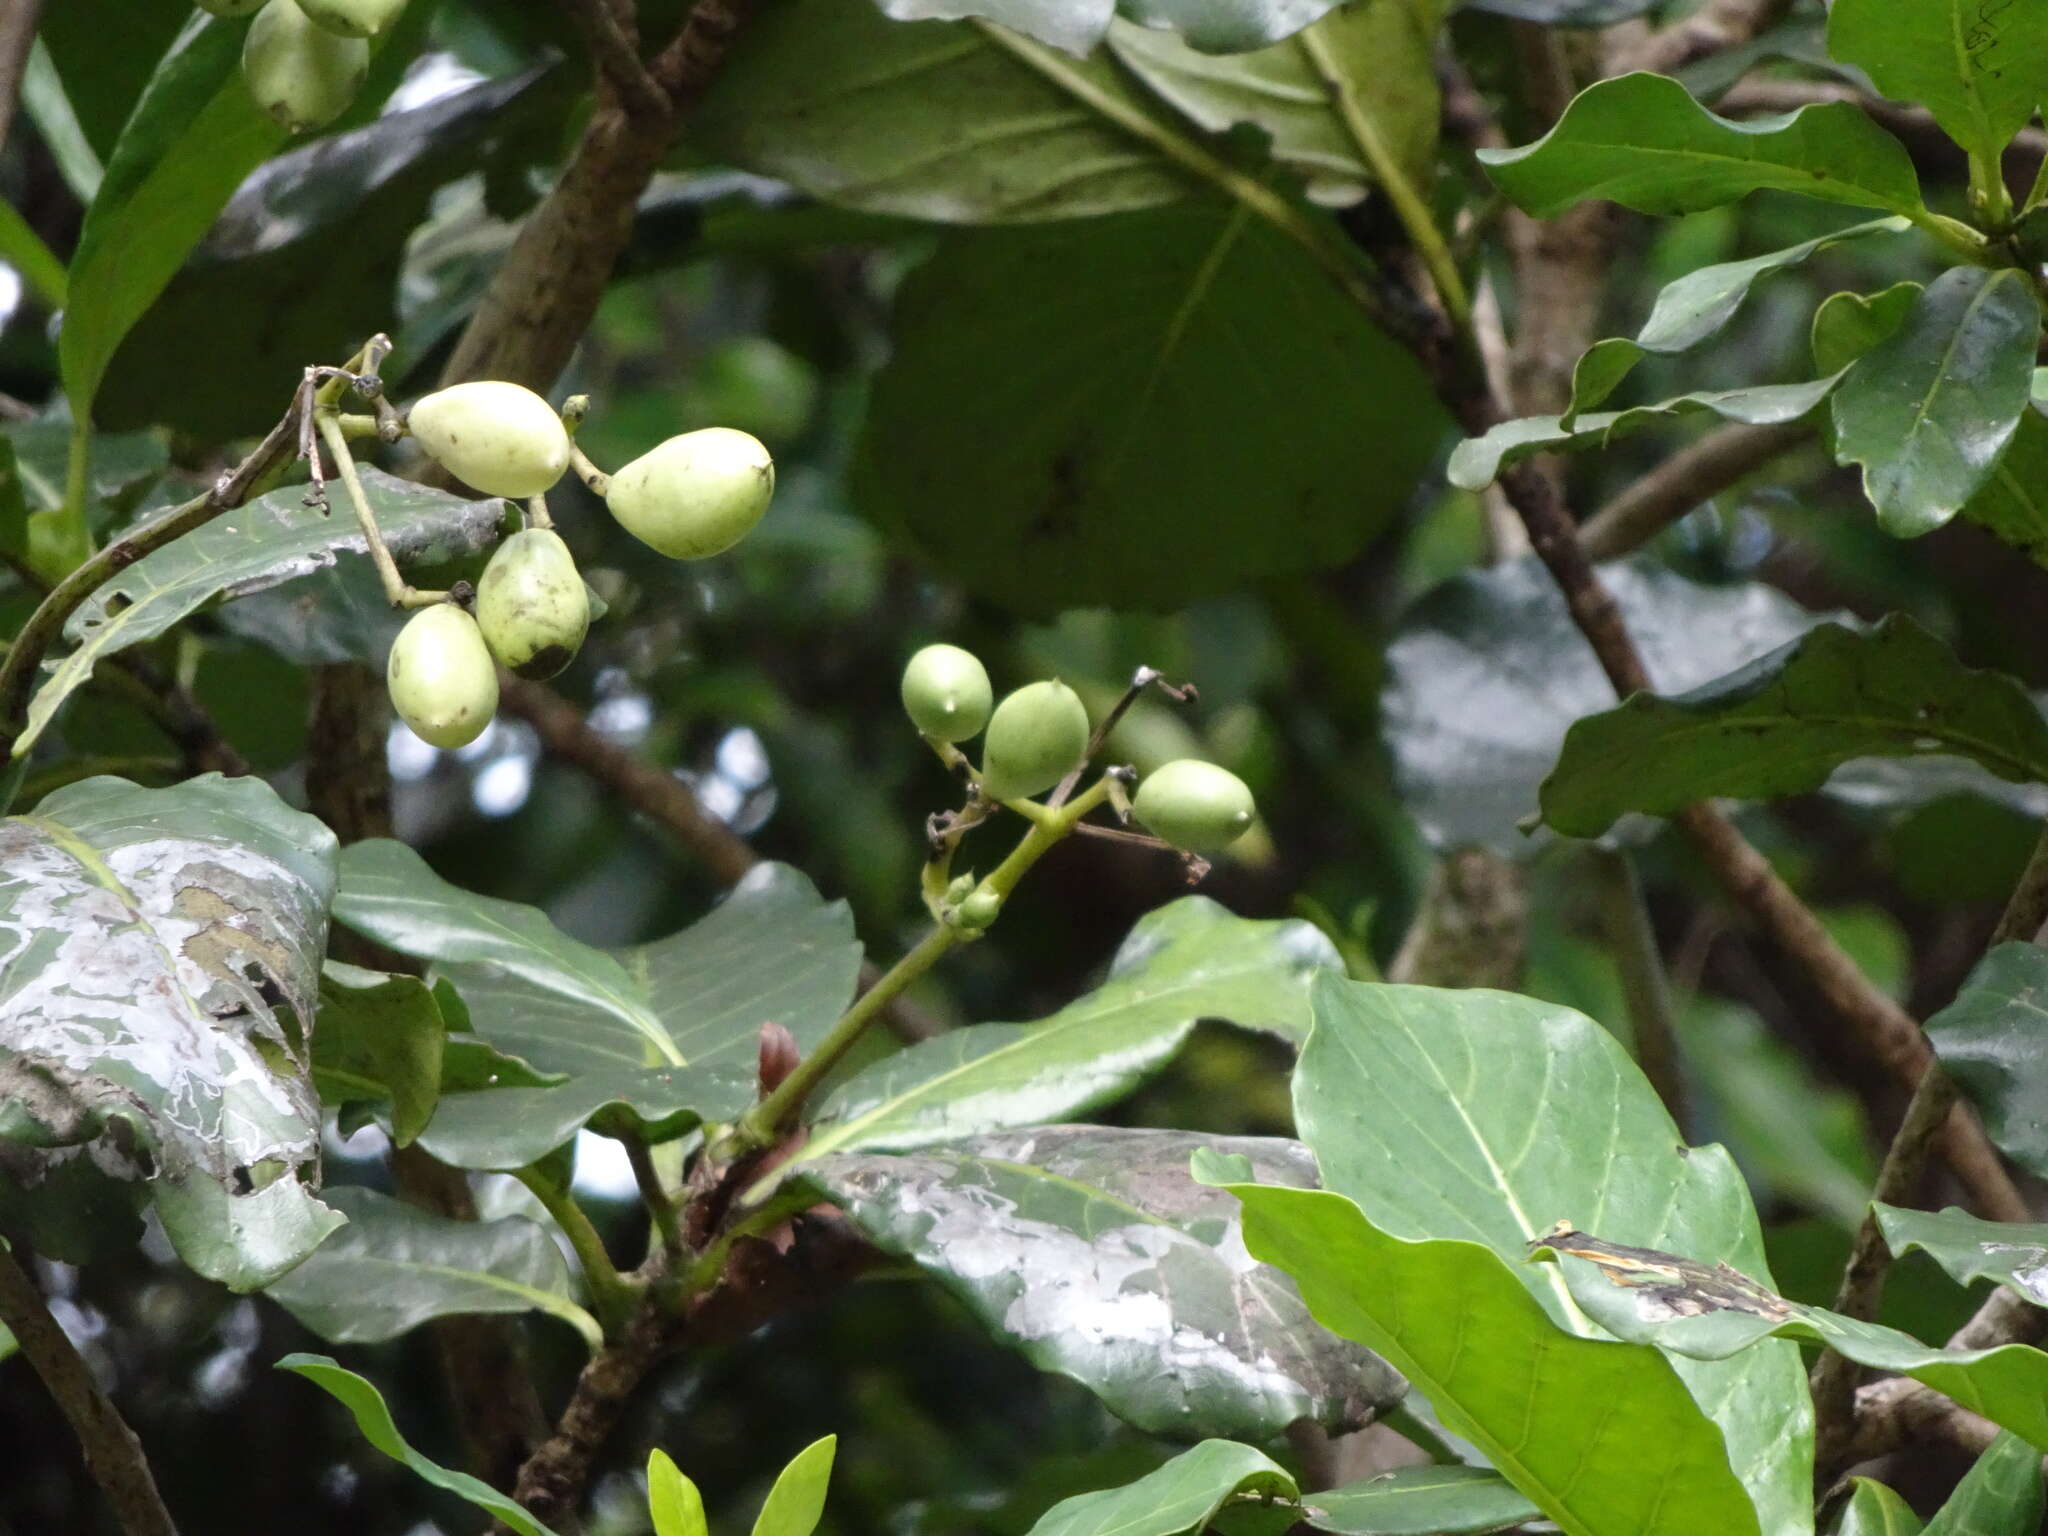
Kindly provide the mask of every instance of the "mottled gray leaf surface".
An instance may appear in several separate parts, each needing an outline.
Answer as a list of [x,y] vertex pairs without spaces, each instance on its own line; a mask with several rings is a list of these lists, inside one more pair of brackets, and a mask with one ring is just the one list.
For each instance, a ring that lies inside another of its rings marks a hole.
[[1044,1368],[1070,1375],[1095,1391],[1112,1410],[1146,1431],[1183,1439],[1215,1434],[1261,1441],[1306,1416],[1335,1431],[1360,1427],[1406,1391],[1398,1375],[1364,1349],[1327,1333],[1310,1320],[1292,1280],[1245,1253],[1236,1200],[1190,1179],[1187,1162],[1196,1147],[1212,1145],[1250,1157],[1262,1180],[1294,1187],[1314,1186],[1314,1159],[1300,1144],[1271,1138],[1215,1138],[1188,1132],[1068,1126],[970,1138],[907,1156],[844,1154],[810,1161],[800,1171],[806,1184],[842,1208],[879,1246],[912,1259],[964,1300],[993,1332]]
[[93,778],[46,796],[34,814],[0,822],[0,1184],[12,1185],[11,1205],[75,1198],[80,1183],[147,1180],[171,1240],[194,1270],[244,1290],[262,1284],[302,1258],[341,1218],[314,1199],[320,1120],[305,1029],[314,1016],[335,872],[335,839],[318,820],[287,808],[261,780],[205,775],[168,790],[146,790],[116,778]]
[[2048,1173],[2048,951],[2025,941],[1998,944],[1981,959],[1951,1002],[1926,1022],[1927,1035],[1938,1059],[1981,1116],[1987,1132],[2002,1151],[2037,1177]]

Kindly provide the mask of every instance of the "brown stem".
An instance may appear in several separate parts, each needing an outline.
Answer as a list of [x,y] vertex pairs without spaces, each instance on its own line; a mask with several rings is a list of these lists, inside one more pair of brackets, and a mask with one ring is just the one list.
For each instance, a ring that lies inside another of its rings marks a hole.
[[1688,15],[1648,35],[1637,45],[1619,50],[1610,61],[1610,73],[1620,74],[1639,69],[1670,74],[1707,56],[1747,42],[1790,10],[1791,0],[1708,0]]
[[12,4],[0,10],[0,147],[4,147],[20,100],[21,87],[28,58],[35,36],[43,0],[13,0]]
[[1714,497],[1768,461],[1812,437],[1812,424],[1796,422],[1762,426],[1731,424],[1689,443],[1622,491],[1582,525],[1578,536],[1589,557],[1597,562],[1618,558],[1643,545],[1684,515]]
[[669,99],[640,58],[637,19],[629,0],[564,0],[564,4],[585,40],[597,70],[633,114],[651,119],[663,117],[670,111]]
[[0,1320],[13,1332],[22,1352],[52,1395],[78,1439],[90,1474],[105,1494],[127,1536],[176,1536],[176,1527],[162,1500],[139,1439],[98,1385],[91,1370],[49,1310],[46,1301],[16,1254],[0,1241]]

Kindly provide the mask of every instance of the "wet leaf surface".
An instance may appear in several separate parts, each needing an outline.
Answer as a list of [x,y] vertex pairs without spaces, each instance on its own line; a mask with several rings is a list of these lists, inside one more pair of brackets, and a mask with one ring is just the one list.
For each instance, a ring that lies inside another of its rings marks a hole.
[[1953,1278],[1965,1286],[1981,1279],[1992,1279],[2037,1306],[2048,1306],[2048,1224],[1990,1222],[1953,1207],[1934,1213],[1874,1203],[1872,1207],[1889,1248],[1899,1256],[1915,1249],[1926,1253]]

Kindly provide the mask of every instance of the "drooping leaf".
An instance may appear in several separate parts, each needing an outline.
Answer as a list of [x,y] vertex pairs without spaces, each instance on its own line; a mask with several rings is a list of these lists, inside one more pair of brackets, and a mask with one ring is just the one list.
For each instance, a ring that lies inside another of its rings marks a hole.
[[1926,1527],[1929,1536],[2033,1536],[2041,1526],[2044,1502],[2040,1449],[2009,1431],[1991,1443]]
[[1302,1517],[1311,1528],[1338,1536],[1432,1536],[1499,1531],[1537,1519],[1541,1512],[1495,1470],[1470,1466],[1446,1465],[1405,1467],[1339,1488],[1308,1495]]
[[1298,1501],[1299,1491],[1294,1479],[1282,1468],[1253,1446],[1208,1438],[1146,1475],[1122,1487],[1068,1497],[1052,1507],[1031,1529],[1030,1536],[1185,1536],[1206,1530],[1219,1511],[1236,1499],[1253,1498]]
[[1989,1135],[2001,1150],[2030,1172],[2048,1175],[2048,1059],[2044,1059],[2043,1043],[2048,1040],[2048,952],[2028,942],[2007,942],[1990,950],[1972,971],[1952,1002],[1927,1021],[1926,1034],[1941,1064],[1977,1110]]
[[1836,0],[1828,12],[1828,51],[1839,61],[1864,70],[1882,95],[1923,105],[1950,137],[1994,168],[2003,149],[2048,97],[2048,19],[2035,4],[1987,5],[1980,0]]
[[1817,307],[1811,326],[1811,346],[1817,373],[1839,373],[1898,330],[1924,289],[1924,285],[1907,279],[1872,295],[1846,292],[1833,293]]
[[1714,1265],[1640,1245],[1621,1245],[1576,1230],[1547,1233],[1535,1245],[1554,1260],[1574,1301],[1612,1334],[1701,1361],[1732,1361],[1764,1340],[1804,1339],[1823,1344],[1856,1363],[1912,1377],[2023,1437],[2038,1449],[2048,1449],[2048,1353],[2014,1343],[1983,1350],[1946,1350],[1929,1346],[1900,1331],[1787,1300],[1725,1261]]
[[2027,554],[2037,564],[2048,565],[2048,421],[2037,405],[2021,411],[2012,439],[1994,463],[1986,480],[1961,508],[1961,516],[1979,524],[2007,544]]
[[468,1474],[444,1468],[413,1449],[399,1433],[378,1390],[372,1383],[324,1356],[296,1352],[277,1361],[278,1368],[299,1374],[329,1393],[348,1409],[366,1439],[380,1452],[406,1466],[429,1484],[461,1497],[523,1536],[556,1536],[515,1501]]
[[649,1513],[655,1536],[709,1536],[701,1495],[693,1482],[679,1471],[672,1459],[661,1449],[655,1448],[650,1453],[647,1469]]
[[1919,1536],[1923,1523],[1903,1498],[1887,1486],[1872,1479],[1859,1477],[1853,1480],[1854,1490],[1837,1532],[1837,1536]]
[[773,1484],[753,1527],[753,1536],[810,1536],[822,1516],[836,1449],[836,1436],[828,1435],[806,1447],[784,1467]]
[[289,809],[261,779],[203,775],[168,790],[145,790],[117,778],[91,778],[45,796],[33,815],[0,821],[0,1172],[8,1207],[107,1198],[80,1192],[93,1184],[145,1182],[178,1254],[195,1270],[241,1291],[262,1285],[306,1256],[342,1219],[313,1196],[321,1126],[308,1046],[335,872],[335,838],[318,820]]
[[1832,400],[1839,462],[1862,466],[1863,486],[1885,531],[1904,538],[1927,533],[1947,522],[1986,483],[2028,405],[2042,315],[2026,274],[1969,267],[1948,270],[1925,289],[1899,328],[1849,368]]
[[703,152],[846,207],[942,222],[1009,222],[1081,217],[1168,203],[1189,195],[1197,184],[1151,145],[1102,115],[1105,105],[1121,118],[1171,136],[1180,132],[1104,59],[1069,60],[1005,31],[969,22],[892,22],[868,4],[829,0],[791,0],[750,21],[691,121],[691,139]]
[[372,1099],[389,1103],[393,1142],[402,1147],[411,1144],[432,1114],[439,1093],[446,1024],[433,988],[416,976],[385,974],[329,960],[321,974],[319,1010],[313,1040],[313,1077],[324,1101],[333,1105]]
[[1179,1438],[1212,1434],[1260,1441],[1307,1417],[1336,1434],[1361,1427],[1401,1397],[1404,1386],[1383,1362],[1313,1326],[1291,1281],[1277,1269],[1242,1265],[1234,1202],[1190,1180],[1185,1169],[1195,1147],[1213,1144],[1249,1155],[1263,1178],[1292,1186],[1313,1185],[1314,1162],[1298,1143],[1260,1138],[1214,1138],[1176,1131],[1067,1126],[968,1138],[905,1156],[842,1154],[807,1160],[798,1168],[805,1185],[839,1208],[879,1246],[919,1264],[963,1300],[990,1330],[1043,1368],[1071,1376],[1093,1390],[1113,1412],[1148,1432]]
[[1871,1206],[1887,1244],[1897,1256],[1916,1249],[1926,1253],[1958,1283],[1967,1285],[1981,1279],[1992,1279],[2036,1306],[2048,1306],[2048,1224],[2003,1223],[1987,1221],[1954,1207],[1933,1213],[1875,1203]]
[[[876,380],[852,482],[857,503],[952,578],[1005,607],[1032,615],[1092,604],[1159,610],[1267,577],[1347,560],[1394,514],[1433,448],[1441,417],[1415,366],[1298,248],[1243,212],[1207,204],[1111,219],[1076,220],[1026,231],[951,233],[899,291],[893,357]],[[1286,359],[1286,388],[1250,385],[1244,338],[1257,334],[1262,355]],[[1019,355],[1039,360],[1021,370],[1002,360]]]
[[572,1326],[594,1352],[603,1340],[595,1320],[574,1299],[568,1264],[552,1236],[541,1225],[520,1215],[488,1221],[464,1221],[436,1215],[367,1188],[330,1188],[326,1201],[347,1218],[346,1224],[297,1266],[266,1287],[266,1293],[321,1338],[333,1343],[376,1343],[392,1339],[436,1318],[451,1315],[543,1312]]
[[1506,467],[1537,454],[1603,448],[1619,436],[1705,409],[1728,421],[1754,425],[1772,425],[1797,420],[1817,408],[1842,381],[1839,374],[1797,384],[1744,386],[1735,389],[1698,391],[1615,412],[1581,413],[1568,422],[1560,415],[1528,416],[1500,423],[1479,437],[1465,439],[1453,452],[1446,473],[1453,485],[1476,492],[1492,484]]
[[1698,268],[1666,285],[1658,295],[1648,319],[1633,340],[1615,337],[1597,342],[1575,365],[1567,420],[1603,401],[1644,356],[1678,354],[1712,337],[1734,317],[1757,280],[1789,268],[1834,245],[1880,233],[1898,233],[1910,227],[1906,220],[1894,217],[1860,223],[1760,256]]
[[1858,756],[1965,756],[2005,780],[2048,782],[2048,722],[2020,684],[2004,674],[1965,667],[1945,644],[1904,614],[1893,614],[1867,632],[1828,622],[1724,678],[1676,698],[1642,693],[1573,725],[1540,796],[1545,821],[1568,836],[1597,837],[1628,811],[1667,815],[1693,802],[1720,797],[1763,799],[1819,788],[1840,765]]
[[[1325,1187],[1350,1197],[1380,1231],[1396,1239],[1469,1239],[1485,1244],[1520,1277],[1558,1326],[1584,1335],[1593,1332],[1553,1275],[1519,1264],[1528,1242],[1549,1225],[1583,1210],[1644,1246],[1674,1247],[1765,1274],[1761,1229],[1740,1172],[1720,1146],[1686,1148],[1662,1103],[1613,1035],[1569,1009],[1506,993],[1358,984],[1332,974],[1319,978],[1314,995],[1316,1026],[1295,1073],[1296,1122],[1321,1167]],[[1797,1529],[1811,1517],[1812,1410],[1797,1349],[1780,1343],[1768,1353],[1719,1363],[1673,1362],[1687,1389],[1725,1436],[1727,1457],[1755,1501],[1756,1517],[1767,1532]]]
[[[1546,571],[1532,558],[1461,574],[1430,592],[1404,615],[1389,650],[1382,703],[1384,731],[1404,801],[1432,844],[1443,849],[1476,842],[1510,857],[1528,852],[1533,844],[1517,828],[1537,807],[1537,792],[1574,720],[1611,704],[1614,694]],[[1600,568],[1656,683],[1672,692],[1698,686],[1789,641],[1809,628],[1815,618],[1767,584],[1706,587],[1644,557]]]
[[1486,1244],[1459,1240],[1405,1241],[1376,1227],[1353,1202],[1334,1192],[1286,1189],[1245,1182],[1249,1170],[1197,1153],[1195,1176],[1229,1189],[1243,1203],[1246,1244],[1253,1256],[1291,1272],[1318,1322],[1382,1355],[1427,1396],[1448,1428],[1478,1446],[1515,1487],[1572,1536],[1688,1536],[1705,1529],[1757,1536],[1758,1515],[1730,1466],[1720,1430],[1701,1412],[1666,1356],[1653,1349],[1579,1337],[1560,1330],[1516,1273]]
[[1130,932],[1099,988],[1036,1024],[986,1024],[956,1029],[893,1055],[851,1078],[820,1103],[802,1158],[859,1150],[907,1151],[975,1134],[1038,1125],[1080,1114],[1120,1097],[1175,1053],[1197,1021],[1213,1017],[1299,1042],[1307,1033],[1310,978],[1321,968],[1341,965],[1327,938],[1306,921],[1246,921],[1204,897],[1190,896],[1148,913]]
[[1716,116],[1668,76],[1638,72],[1600,81],[1579,93],[1550,132],[1531,146],[1478,152],[1495,183],[1523,210],[1544,218],[1587,198],[1604,198],[1643,213],[1674,214],[1720,206],[1759,190],[1776,190],[1909,216],[1923,212],[1917,180],[1905,148],[1852,103],[1828,102],[1740,122]]
[[[276,586],[366,549],[364,536],[337,490],[332,514],[305,506],[300,488],[286,488],[226,514],[144,557],[98,589],[68,620],[64,633],[73,645],[35,695],[14,752],[25,754],[69,695],[88,680],[98,661],[124,648],[155,638],[210,602]],[[474,501],[393,478],[371,467],[362,470],[362,485],[388,545],[400,562],[435,560],[455,551],[482,549],[497,539],[503,501]]]

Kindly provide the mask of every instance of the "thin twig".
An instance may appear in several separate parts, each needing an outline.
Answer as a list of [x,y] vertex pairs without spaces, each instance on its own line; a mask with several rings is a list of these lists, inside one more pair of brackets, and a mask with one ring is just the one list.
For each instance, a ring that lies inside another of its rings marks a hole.
[[1815,428],[1808,422],[1761,425],[1729,424],[1689,443],[1616,495],[1580,528],[1579,540],[1595,562],[1618,558],[1649,542],[1667,527],[1780,454],[1810,439]]
[[614,91],[628,112],[661,121],[672,113],[671,100],[640,57],[636,19],[631,5],[620,5],[614,0],[564,0],[564,4],[585,40],[600,79]]
[[46,1301],[15,1253],[0,1241],[0,1320],[13,1332],[22,1352],[52,1395],[78,1438],[90,1473],[105,1494],[127,1536],[176,1536],[176,1527],[162,1500],[139,1440],[94,1379],[93,1373],[49,1310]]
[[647,1142],[636,1133],[625,1138],[624,1143],[629,1162],[644,1203],[648,1210],[661,1248],[671,1266],[681,1261],[686,1250],[680,1219],[674,1200],[663,1186]]

